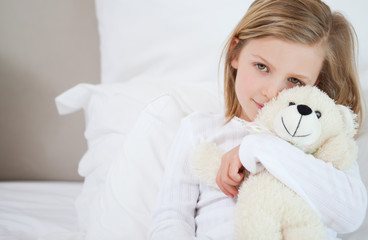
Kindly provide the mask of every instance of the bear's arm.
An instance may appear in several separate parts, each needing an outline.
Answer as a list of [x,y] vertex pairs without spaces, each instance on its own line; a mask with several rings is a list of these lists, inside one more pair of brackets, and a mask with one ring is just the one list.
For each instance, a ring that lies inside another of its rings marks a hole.
[[360,226],[364,219],[367,205],[367,193],[364,185],[360,177],[358,167],[355,160],[352,169],[345,171],[340,171],[333,167],[331,163],[326,163],[292,146],[287,142],[275,136],[268,134],[255,134],[246,136],[242,141],[239,151],[239,156],[242,163],[245,167],[248,161],[255,162],[254,165],[259,162],[273,175],[307,201],[316,211],[320,216],[325,225],[339,233],[345,233],[354,231]]

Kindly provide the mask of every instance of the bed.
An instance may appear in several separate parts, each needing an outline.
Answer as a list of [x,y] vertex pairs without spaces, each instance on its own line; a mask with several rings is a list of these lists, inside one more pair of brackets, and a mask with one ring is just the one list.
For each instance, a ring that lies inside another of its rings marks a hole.
[[[150,220],[150,214],[155,203],[155,197],[159,190],[168,150],[182,118],[194,111],[222,112],[221,72],[218,68],[218,62],[224,42],[233,27],[242,16],[251,2],[242,0],[223,1],[219,0],[185,1],[161,0],[95,0],[96,12],[100,42],[101,64],[101,84],[80,83],[55,98],[56,105],[60,114],[69,114],[82,110],[85,117],[85,137],[88,143],[88,149],[80,161],[78,171],[85,182],[0,182],[0,239],[69,239],[145,239]],[[328,0],[327,2],[333,9],[342,11],[353,24],[359,38],[359,72],[366,99],[368,97],[368,30],[365,26],[367,3],[362,0],[347,1],[339,0]],[[368,151],[366,147],[368,143],[368,129],[366,123],[358,137],[360,150],[358,159],[363,180],[368,187]],[[356,232],[342,236],[343,239],[356,240],[366,239],[368,235],[368,219],[362,225]]]

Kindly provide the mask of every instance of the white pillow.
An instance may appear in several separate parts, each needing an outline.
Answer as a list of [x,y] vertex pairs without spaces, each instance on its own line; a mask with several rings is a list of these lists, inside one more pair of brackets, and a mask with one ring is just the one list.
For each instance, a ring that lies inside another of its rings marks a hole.
[[[147,106],[140,115],[136,124],[127,138],[124,145],[116,153],[106,178],[104,189],[98,192],[91,203],[90,207],[91,209],[86,230],[86,239],[107,239],[111,240],[118,239],[145,239],[148,226],[150,222],[150,215],[162,179],[166,157],[170,148],[171,143],[178,128],[181,120],[186,114],[183,112],[175,98],[169,95],[165,95],[160,97]],[[91,201],[88,195],[87,198]]]
[[145,82],[135,82],[104,84],[95,85],[82,83],[64,92],[55,99],[59,114],[68,114],[83,109],[85,113],[86,130],[85,135],[89,145],[107,133],[117,133],[125,135],[130,131],[138,116],[145,106],[154,99],[166,93],[174,93],[182,108],[186,110],[191,109],[193,105],[199,110],[206,110],[206,99],[199,99],[202,94],[212,99],[219,107],[222,105],[223,93],[218,88],[216,81],[209,82],[187,83],[160,83],[150,82],[148,78]]
[[[82,191],[77,200],[76,204],[81,232],[87,234],[86,239],[112,239],[120,237],[124,239],[144,239],[145,230],[149,222],[150,212],[155,199],[164,166],[164,161],[181,118],[194,111],[222,112],[222,105],[216,83],[204,82],[203,83],[166,85],[141,83],[122,83],[95,85],[84,84],[78,85],[56,98],[56,102],[60,113],[65,114],[84,108],[86,118],[86,130],[85,134],[88,144],[88,150],[80,162],[78,171],[85,179]],[[130,187],[133,182],[140,191],[131,191]]]
[[123,145],[127,134],[133,126],[140,112],[150,101],[166,90],[158,87],[145,84],[115,83],[117,84],[90,85],[92,84],[80,84],[65,92],[56,98],[56,104],[60,114],[67,114],[82,109],[84,110],[86,127],[85,131],[85,135],[88,145],[88,149],[79,163],[78,173],[85,178],[83,188],[77,202],[77,208],[80,228],[83,231],[90,226],[89,220],[92,212],[94,212],[92,204],[98,196],[97,194],[103,190],[107,172],[112,162],[119,157],[119,152]]
[[[86,234],[86,239],[145,239],[150,220],[150,216],[163,175],[166,158],[172,142],[181,121],[192,109],[184,110],[180,104],[177,96],[163,95],[152,102],[141,113],[135,125],[127,137],[123,145],[120,137],[112,135],[106,136],[109,140],[106,146],[106,154],[110,153],[113,158],[111,162],[104,164],[110,167],[103,185],[94,191],[83,193],[79,196],[77,204],[80,216],[84,217],[82,225]],[[214,100],[205,95],[207,102],[207,110],[219,112],[219,108]],[[93,179],[97,177],[92,175],[88,178]],[[88,209],[84,208],[88,204]]]
[[102,84],[98,85],[86,84],[79,84],[63,93],[55,99],[60,114],[66,114],[74,112],[81,109],[85,111],[86,130],[85,135],[90,144],[93,139],[97,139],[107,132],[117,132],[125,135],[129,132],[137,117],[144,107],[147,104],[154,98],[167,91],[169,87],[164,87],[161,83],[160,85],[136,83],[118,83],[114,84]]
[[183,1],[175,0],[116,0],[112,1],[96,0],[96,7],[100,40],[102,83],[107,83],[123,81],[152,81],[184,83],[183,82],[213,81],[217,78],[218,60],[225,40],[237,23],[241,19],[252,0],[187,0]]
[[[182,1],[176,0],[136,0],[132,1],[124,0],[107,1],[103,0],[95,0],[100,40],[101,64],[101,79],[102,83],[129,81],[140,82],[144,81],[167,82],[182,82],[212,81],[217,78],[217,68],[220,54],[226,39],[232,30],[245,13],[252,0],[203,0],[199,1],[191,0]],[[334,10],[341,11],[352,23],[356,30],[359,40],[359,69],[360,75],[368,76],[368,28],[366,27],[368,2],[364,0],[324,0]],[[363,86],[368,90],[368,81],[363,81]]]

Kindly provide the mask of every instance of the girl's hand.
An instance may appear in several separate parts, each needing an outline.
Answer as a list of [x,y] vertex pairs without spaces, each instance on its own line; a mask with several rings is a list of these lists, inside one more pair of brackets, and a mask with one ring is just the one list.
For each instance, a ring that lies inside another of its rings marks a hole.
[[241,183],[244,178],[244,168],[241,163],[239,157],[239,145],[222,156],[221,164],[216,178],[216,182],[220,189],[229,197],[233,198],[238,195],[238,187]]

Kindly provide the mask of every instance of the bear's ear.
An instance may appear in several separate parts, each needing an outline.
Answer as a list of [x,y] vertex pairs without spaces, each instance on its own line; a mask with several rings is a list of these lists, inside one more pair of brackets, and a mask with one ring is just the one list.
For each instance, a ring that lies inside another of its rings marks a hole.
[[349,137],[354,137],[354,136],[357,132],[358,123],[357,122],[357,115],[349,108],[345,106],[341,105],[338,104],[337,107],[343,119],[344,124],[343,129],[345,129]]

